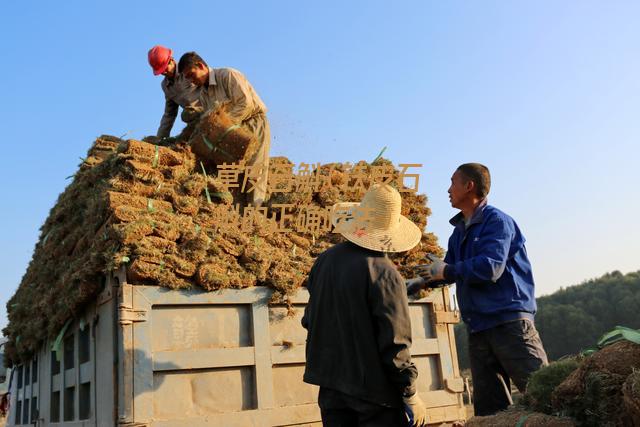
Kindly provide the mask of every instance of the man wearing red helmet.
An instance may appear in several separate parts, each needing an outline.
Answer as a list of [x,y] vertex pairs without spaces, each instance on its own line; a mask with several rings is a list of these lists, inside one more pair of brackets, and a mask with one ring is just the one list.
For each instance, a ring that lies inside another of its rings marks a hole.
[[259,176],[256,180],[254,188],[250,194],[252,204],[259,205],[265,200],[267,188],[270,142],[270,132],[269,123],[266,116],[267,108],[252,86],[243,74],[237,70],[230,68],[210,68],[202,58],[195,52],[187,52],[179,59],[178,72],[200,89],[199,105],[194,109],[196,113],[213,109],[220,103],[231,102],[231,107],[226,111],[236,123],[240,124],[254,135],[259,143],[259,149],[247,163],[248,166],[252,166],[260,170]]
[[161,84],[162,89],[165,95],[165,108],[157,134],[158,138],[164,138],[169,136],[178,113],[179,105],[183,108],[196,105],[198,102],[200,92],[198,88],[182,76],[178,71],[176,62],[172,56],[172,50],[162,46],[158,45],[150,49],[148,53],[148,61],[153,70],[154,75],[158,75],[162,74],[164,77]]

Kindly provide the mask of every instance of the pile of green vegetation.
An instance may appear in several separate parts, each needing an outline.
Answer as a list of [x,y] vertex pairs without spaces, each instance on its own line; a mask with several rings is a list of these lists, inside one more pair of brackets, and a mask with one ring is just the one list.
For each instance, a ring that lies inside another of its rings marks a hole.
[[[104,284],[104,275],[125,265],[128,283],[161,286],[175,289],[195,287],[207,290],[264,286],[274,289],[274,297],[285,302],[304,282],[316,256],[342,239],[340,235],[324,229],[318,231],[298,230],[292,219],[281,218],[279,204],[292,205],[292,218],[310,208],[322,211],[339,201],[360,201],[365,191],[375,180],[370,172],[373,165],[386,168],[398,187],[399,173],[388,160],[380,158],[373,163],[359,162],[366,177],[358,186],[344,164],[323,165],[313,171],[326,185],[319,191],[295,189],[288,192],[276,192],[265,204],[266,218],[242,215],[235,207],[246,207],[246,193],[225,187],[217,175],[216,166],[202,163],[189,145],[180,142],[170,147],[162,147],[142,141],[126,140],[103,135],[93,145],[71,183],[59,197],[43,226],[33,257],[18,289],[7,305],[9,324],[3,331],[9,340],[6,346],[6,361],[9,365],[29,357],[46,340],[57,336],[65,323],[76,316],[95,299]],[[442,251],[434,234],[424,233],[420,245],[408,252],[390,256],[404,274],[429,253],[440,255]],[[403,201],[402,214],[410,218],[424,231],[430,211],[426,204],[426,196],[402,191]],[[274,232],[273,224],[281,220],[291,232]],[[272,158],[270,166],[291,164],[287,158]]]

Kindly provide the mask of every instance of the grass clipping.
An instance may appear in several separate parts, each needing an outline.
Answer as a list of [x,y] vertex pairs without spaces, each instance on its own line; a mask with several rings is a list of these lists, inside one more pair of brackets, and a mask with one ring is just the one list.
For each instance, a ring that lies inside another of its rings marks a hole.
[[[175,289],[197,287],[207,290],[267,286],[275,289],[274,298],[284,300],[303,284],[316,256],[343,238],[339,234],[301,232],[275,233],[258,220],[241,229],[232,219],[241,219],[234,207],[236,202],[244,206],[245,194],[228,192],[218,179],[214,168],[206,171],[188,146],[161,147],[140,141],[103,136],[96,140],[72,182],[59,197],[43,226],[33,257],[18,289],[7,305],[9,324],[3,331],[9,340],[5,348],[8,363],[14,363],[31,355],[45,339],[55,337],[68,319],[73,318],[101,292],[104,274],[126,265],[128,282],[135,284],[157,285]],[[353,183],[344,164],[322,165],[315,170],[329,185],[318,193],[298,186],[285,192],[274,192],[266,204],[267,214],[278,216],[281,212],[280,204],[293,204],[294,210],[304,210],[305,206],[328,207],[339,201],[359,201],[370,184],[368,177]],[[443,254],[433,234],[424,234],[420,245],[408,252],[391,256],[403,274],[410,274],[410,266],[421,262],[428,253]],[[402,213],[424,230],[429,214],[425,196],[403,192]],[[292,164],[285,158],[272,158],[270,168],[281,170]],[[399,173],[387,160],[379,159],[373,165],[388,169],[396,178]],[[372,166],[362,161],[359,165],[362,172],[370,171]]]

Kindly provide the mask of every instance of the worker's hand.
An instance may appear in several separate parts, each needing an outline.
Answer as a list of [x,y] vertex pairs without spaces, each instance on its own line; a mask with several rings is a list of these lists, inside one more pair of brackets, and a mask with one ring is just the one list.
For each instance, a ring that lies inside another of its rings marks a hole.
[[444,280],[444,270],[447,265],[444,261],[431,254],[428,254],[427,257],[431,262],[431,264],[423,265],[417,267],[417,272],[426,282],[430,282]]
[[210,108],[209,107],[208,112],[213,112],[219,109],[224,105],[226,108],[229,104],[229,102],[222,102],[218,100],[217,100],[215,101],[214,101]]
[[188,106],[183,109],[181,114],[181,118],[184,123],[190,123],[197,120],[201,116],[203,112],[203,108],[200,106]]
[[426,407],[420,397],[416,393],[411,396],[407,397],[403,397],[403,400],[405,408],[405,412],[409,419],[409,426],[414,427],[422,427],[427,425]]
[[175,144],[176,143],[176,139],[177,138],[168,136],[169,137],[164,137],[159,140],[157,144],[157,145],[166,146],[171,146]]

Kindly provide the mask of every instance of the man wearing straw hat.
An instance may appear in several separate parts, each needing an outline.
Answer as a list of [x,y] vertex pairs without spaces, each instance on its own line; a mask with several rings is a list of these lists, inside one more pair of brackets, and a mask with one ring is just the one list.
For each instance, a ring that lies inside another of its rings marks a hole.
[[451,205],[462,211],[449,221],[455,228],[449,240],[448,250],[444,261],[435,259],[421,274],[427,281],[439,281],[454,282],[463,320],[469,332],[469,352],[474,391],[473,395],[475,415],[491,415],[506,408],[512,404],[510,384],[512,380],[520,391],[524,392],[530,375],[539,368],[547,364],[547,357],[534,323],[536,308],[532,270],[525,247],[525,239],[512,217],[486,203],[491,181],[488,168],[478,163],[467,163],[458,167],[451,179],[451,185],[448,191]]
[[320,386],[318,401],[324,426],[406,426],[408,416],[412,426],[426,425],[426,409],[416,391],[417,370],[410,357],[411,329],[406,286],[403,279],[385,253],[408,251],[420,242],[422,234],[418,227],[401,214],[401,197],[397,190],[386,184],[374,184],[360,203],[345,203],[334,206],[333,220],[336,230],[348,240],[336,245],[319,255],[309,274],[307,285],[310,296],[301,324],[307,329],[305,382]]
[[231,108],[226,111],[235,122],[253,134],[258,142],[258,150],[247,163],[247,166],[254,166],[259,168],[260,172],[255,181],[254,189],[251,195],[251,202],[257,206],[265,200],[267,188],[270,142],[270,129],[266,114],[267,108],[252,86],[242,73],[232,68],[210,68],[204,60],[195,52],[187,52],[179,59],[178,70],[189,80],[202,90],[198,106],[192,109],[196,112],[210,110],[223,103],[230,102]]

